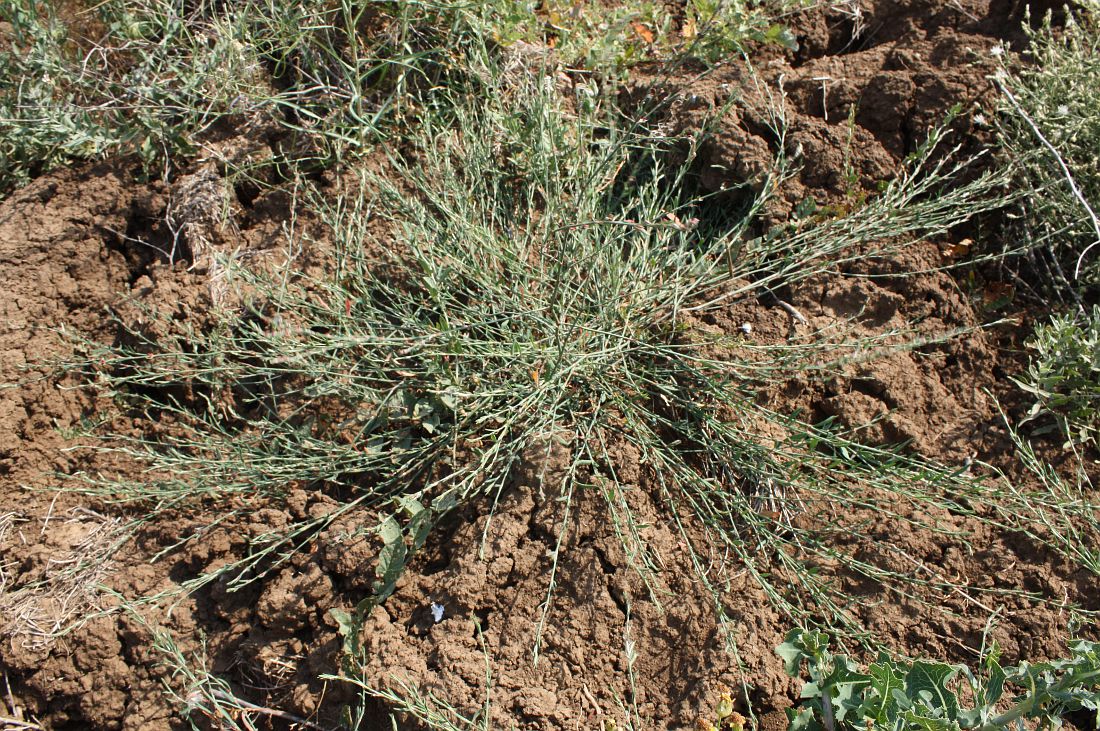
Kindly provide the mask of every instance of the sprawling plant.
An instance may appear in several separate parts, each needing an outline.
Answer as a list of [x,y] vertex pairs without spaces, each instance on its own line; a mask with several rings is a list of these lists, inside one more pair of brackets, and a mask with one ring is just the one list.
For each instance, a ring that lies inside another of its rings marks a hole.
[[[341,509],[258,539],[249,558],[220,569],[236,587],[352,508],[375,511],[380,549],[379,580],[367,604],[383,599],[440,516],[478,500],[491,511],[523,465],[539,465],[540,489],[563,506],[553,564],[556,568],[577,490],[596,490],[631,562],[660,601],[659,565],[642,538],[634,488],[619,480],[609,445],[625,440],[647,464],[646,486],[690,549],[707,598],[722,613],[723,579],[706,570],[704,553],[727,553],[758,582],[777,609],[800,620],[812,615],[851,634],[861,629],[839,585],[844,576],[863,576],[904,593],[958,588],[930,567],[898,568],[904,557],[879,531],[868,537],[875,550],[855,553],[844,547],[885,519],[967,539],[938,520],[937,510],[980,516],[1003,526],[1026,520],[1038,509],[1024,496],[1007,510],[997,491],[962,474],[886,449],[868,447],[827,425],[814,426],[772,411],[757,396],[759,386],[922,341],[909,331],[857,336],[843,323],[780,343],[758,343],[741,331],[707,336],[697,326],[700,317],[740,299],[768,298],[813,276],[833,275],[852,258],[885,257],[911,233],[934,234],[1002,202],[992,173],[949,188],[961,168],[943,160],[938,132],[883,192],[846,218],[753,236],[754,214],[790,165],[780,156],[769,178],[721,199],[692,194],[691,166],[697,139],[670,140],[613,116],[598,93],[563,97],[551,75],[515,80],[483,58],[470,74],[495,89],[472,104],[459,90],[437,90],[425,100],[411,147],[343,188],[316,193],[310,204],[325,222],[336,256],[322,277],[225,265],[243,306],[224,310],[213,327],[172,337],[154,336],[172,327],[129,328],[123,346],[91,352],[92,371],[130,409],[164,425],[156,438],[122,439],[131,453],[150,462],[154,471],[140,486],[101,481],[88,487],[121,497],[177,505],[257,494],[276,500],[297,485],[339,496]],[[547,615],[558,575],[548,576]]]

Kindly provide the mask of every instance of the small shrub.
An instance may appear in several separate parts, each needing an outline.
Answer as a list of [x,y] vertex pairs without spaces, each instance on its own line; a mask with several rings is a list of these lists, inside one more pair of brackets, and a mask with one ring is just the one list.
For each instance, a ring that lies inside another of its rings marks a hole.
[[1003,65],[997,77],[1003,93],[999,120],[1001,142],[1020,171],[1020,183],[1033,194],[1026,199],[1023,233],[1030,247],[1049,253],[1050,281],[1042,283],[1057,289],[1092,286],[1100,282],[1100,247],[1085,251],[1100,238],[1100,224],[1095,213],[1100,196],[1100,110],[1095,102],[1100,96],[1100,4],[1086,1],[1074,11],[1066,10],[1065,27],[1056,28],[1049,13],[1037,29],[1025,24],[1030,43],[1027,51],[1031,62],[1018,69],[1010,66],[1006,53],[998,46]]
[[324,221],[335,249],[331,271],[318,278],[224,264],[247,307],[224,311],[216,327],[167,339],[132,329],[121,348],[95,347],[84,370],[126,408],[172,420],[175,427],[158,439],[121,436],[115,440],[156,468],[141,484],[95,483],[85,489],[162,507],[259,494],[277,501],[294,485],[334,492],[346,502],[322,519],[265,539],[244,562],[221,567],[231,588],[246,583],[349,509],[377,512],[378,524],[364,527],[380,544],[374,593],[341,622],[347,637],[356,637],[357,616],[387,595],[434,523],[457,507],[480,501],[491,511],[524,462],[561,453],[565,467],[547,472],[544,487],[564,509],[539,629],[549,610],[574,496],[581,490],[600,494],[629,561],[651,587],[658,587],[656,561],[647,549],[631,486],[620,483],[609,444],[630,443],[652,471],[649,487],[688,547],[707,597],[721,613],[722,587],[704,568],[707,553],[727,552],[750,573],[779,611],[799,621],[812,612],[852,634],[859,628],[835,582],[819,565],[839,565],[894,588],[919,580],[886,567],[894,548],[884,539],[874,560],[855,559],[834,546],[851,535],[864,511],[941,531],[925,514],[929,506],[972,513],[955,495],[965,490],[969,506],[995,501],[958,472],[889,450],[868,447],[837,431],[770,411],[756,396],[760,387],[916,342],[913,331],[895,330],[868,337],[841,324],[778,344],[755,343],[740,330],[720,336],[699,332],[692,323],[736,299],[755,299],[842,267],[854,257],[888,257],[912,235],[933,235],[1003,203],[997,172],[950,186],[963,168],[939,157],[943,135],[936,131],[891,184],[848,216],[752,237],[755,213],[787,172],[781,157],[758,197],[747,192],[719,218],[690,185],[691,163],[670,165],[670,146],[697,150],[698,138],[673,139],[623,124],[609,92],[563,97],[551,76],[509,80],[484,55],[465,62],[497,86],[435,91],[401,157],[395,152],[383,173],[364,173],[361,183],[317,193],[309,205]]
[[1094,306],[1090,314],[1054,316],[1048,324],[1039,324],[1030,345],[1034,352],[1026,375],[1017,381],[1023,389],[1037,398],[1027,418],[1031,419],[1044,415],[1052,416],[1070,444],[1096,443],[1100,433],[1100,306]]
[[[14,0],[0,6],[0,19],[10,24],[12,41],[9,52],[0,53],[0,193],[55,165],[71,159],[91,159],[116,151],[138,154],[150,167],[193,151],[199,134],[228,114],[248,118],[271,92],[260,75],[260,59],[243,37],[244,27],[238,19],[202,15],[202,8],[185,15],[182,1],[144,0],[139,4],[110,0],[90,10],[77,10],[73,18],[61,18],[54,3]],[[77,26],[94,33],[102,29],[103,37],[80,37]]]

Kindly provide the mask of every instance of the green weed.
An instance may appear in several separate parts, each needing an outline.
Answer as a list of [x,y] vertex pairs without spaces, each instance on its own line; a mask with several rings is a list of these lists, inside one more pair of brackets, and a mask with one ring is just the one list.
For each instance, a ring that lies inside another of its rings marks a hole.
[[[894,449],[867,447],[848,433],[767,408],[760,393],[794,375],[835,373],[853,362],[951,337],[957,333],[920,334],[917,325],[867,336],[844,322],[815,329],[777,293],[822,276],[840,276],[855,260],[886,259],[916,236],[933,236],[1019,198],[1004,171],[973,174],[938,130],[878,193],[853,193],[836,215],[815,216],[811,200],[799,225],[758,232],[756,214],[792,171],[781,118],[772,129],[779,152],[767,176],[719,196],[696,194],[691,166],[704,134],[670,140],[611,104],[615,81],[635,62],[662,57],[719,62],[757,41],[792,47],[793,37],[756,3],[692,0],[676,18],[660,3],[625,4],[608,13],[602,3],[427,2],[106,0],[69,18],[52,4],[13,0],[0,8],[13,42],[0,56],[0,192],[56,164],[126,152],[165,178],[224,128],[274,129],[282,174],[297,180],[321,166],[347,171],[382,143],[400,141],[378,165],[297,201],[322,221],[333,262],[322,276],[220,263],[238,305],[215,312],[210,327],[120,324],[120,346],[83,345],[88,359],[75,366],[123,412],[150,427],[143,436],[108,434],[103,446],[149,465],[141,481],[86,474],[80,490],[141,508],[138,523],[172,511],[204,510],[213,526],[244,514],[235,496],[278,502],[299,486],[338,497],[338,509],[253,538],[247,556],[183,584],[188,591],[221,577],[232,591],[268,573],[353,509],[373,517],[360,529],[378,542],[377,581],[352,612],[334,612],[353,676],[363,616],[388,596],[441,517],[469,505],[492,514],[522,466],[545,464],[538,487],[563,509],[532,649],[538,659],[577,493],[598,492],[630,562],[659,604],[664,598],[658,558],[647,549],[635,506],[637,488],[618,479],[610,445],[628,442],[646,465],[645,484],[688,549],[704,597],[733,641],[736,621],[725,613],[732,566],[753,578],[774,608],[796,624],[829,627],[845,640],[871,644],[844,582],[862,578],[916,601],[976,591],[903,553],[876,524],[929,530],[968,550],[970,537],[944,516],[965,516],[1000,530],[1021,532],[1095,574],[1095,504],[1020,446],[1042,486],[1033,490],[986,482]],[[1093,284],[1098,271],[1088,254],[1096,229],[1095,115],[1088,114],[1098,86],[1093,10],[1086,10],[1057,37],[1047,22],[1031,39],[1044,70],[1006,74],[1003,132],[1037,205],[1028,219],[1031,241],[1052,251],[1051,266]],[[799,631],[784,650],[789,661],[811,660],[817,686],[796,724],[830,726],[851,717],[892,728],[900,718],[978,728],[1036,715],[1043,703],[1087,706],[1076,692],[1096,648],[1076,644],[1074,661],[987,672],[1032,686],[1010,711],[996,712],[991,682],[973,687],[987,703],[964,713],[946,697],[953,666],[880,660],[865,674],[848,660],[827,654],[821,636]],[[1096,439],[1097,319],[1059,319],[1036,333],[1036,360],[1024,383],[1076,444]],[[176,697],[195,718],[245,726],[253,715],[309,723],[248,702],[160,632],[153,637],[185,691]],[[749,331],[704,335],[698,321],[735,301],[778,301],[804,327],[783,343],[755,343]],[[434,728],[489,728],[489,705],[468,717],[410,684],[363,690]],[[721,697],[715,727],[740,726],[729,696]],[[589,79],[572,98],[561,94],[561,72]],[[944,682],[906,685],[915,667]],[[717,571],[706,564],[708,553],[730,557]],[[629,725],[643,724],[637,708],[624,709]],[[624,640],[633,685],[633,637]],[[164,553],[203,536],[200,529]]]
[[1028,420],[1044,416],[1052,417],[1070,444],[1096,444],[1100,433],[1100,306],[1094,306],[1090,314],[1054,316],[1049,323],[1038,325],[1030,345],[1032,353],[1028,370],[1016,383],[1023,389],[1037,398],[1028,415]]
[[[69,159],[94,158],[116,151],[136,153],[149,165],[158,165],[193,151],[201,134],[229,114],[243,119],[255,113],[260,98],[270,94],[260,74],[260,59],[241,42],[244,27],[231,19],[203,17],[204,7],[186,14],[182,2],[151,0],[144,3],[108,2],[63,20],[57,5],[29,0],[13,0],[0,8],[0,19],[11,25],[12,48],[0,57],[0,190],[9,188],[53,165]],[[105,39],[81,37],[76,27],[105,34]]]
[[1100,644],[1083,640],[1071,642],[1069,658],[1003,668],[996,645],[984,652],[981,670],[976,674],[967,667],[926,660],[899,660],[883,653],[865,668],[843,655],[833,655],[829,650],[829,638],[824,633],[792,630],[777,650],[792,677],[800,677],[805,663],[811,680],[803,685],[801,707],[788,711],[791,731],[805,731],[933,729],[974,729],[981,731],[1013,729],[1061,727],[1063,718],[1072,712],[1087,711],[1100,723]]
[[[1100,515],[1093,510],[1094,471],[1087,452],[1070,442],[1069,448],[1073,449],[1075,465],[1071,474],[1063,475],[1048,462],[1038,456],[1033,447],[1002,414],[1021,464],[1037,480],[1039,487],[1028,499],[1043,506],[1042,519],[1022,531],[1039,545],[1055,547],[1057,551],[1093,573],[1100,575],[1100,553],[1097,549],[1097,538],[1100,534]],[[1015,502],[1017,489],[1009,479],[1002,479],[1003,489],[1015,498],[1007,502]]]
[[388,686],[376,687],[353,675],[325,675],[322,679],[348,683],[359,690],[360,705],[358,709],[347,709],[347,728],[356,729],[362,728],[366,702],[371,700],[384,702],[391,712],[391,722],[394,728],[398,728],[396,717],[399,713],[434,731],[489,731],[492,727],[492,689],[493,685],[492,662],[480,627],[475,620],[473,624],[479,638],[485,662],[484,701],[476,713],[465,715],[447,700],[429,691],[424,691],[414,683],[396,674],[391,677]]

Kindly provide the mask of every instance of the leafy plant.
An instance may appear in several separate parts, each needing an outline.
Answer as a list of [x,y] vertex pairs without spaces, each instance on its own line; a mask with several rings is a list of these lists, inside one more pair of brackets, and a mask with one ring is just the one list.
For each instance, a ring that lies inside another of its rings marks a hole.
[[[742,50],[748,40],[778,45],[792,51],[798,50],[797,39],[787,27],[771,20],[776,14],[764,15],[760,10],[761,3],[750,0],[691,0],[685,4],[686,18],[680,33],[691,42],[691,49],[697,56],[713,61],[725,58]],[[797,8],[800,2],[786,2],[786,9]]]
[[451,52],[470,42],[483,42],[481,16],[467,3],[402,2],[397,4],[318,0],[290,4],[279,0],[246,0],[228,5],[207,0],[111,0],[87,5],[14,0],[0,6],[0,20],[11,25],[11,50],[0,52],[0,193],[63,161],[122,153],[138,155],[150,173],[166,174],[188,159],[220,124],[280,135],[280,163],[295,168],[331,163],[342,156],[361,152],[401,121],[410,86],[440,82],[448,73],[461,74],[451,63]]
[[44,4],[18,0],[0,6],[0,19],[10,25],[10,46],[0,52],[0,192],[24,182],[37,172],[69,157],[92,158],[122,141],[119,131],[103,124],[93,110],[77,103],[69,77],[71,54],[65,49],[66,28]]
[[1052,317],[1049,323],[1037,325],[1034,337],[1029,344],[1033,352],[1027,373],[1016,381],[1020,387],[1037,398],[1028,415],[1029,420],[1044,415],[1052,416],[1070,444],[1095,444],[1100,436],[1100,306],[1094,306],[1090,314],[1071,314]]
[[804,664],[810,680],[803,685],[800,707],[788,711],[791,731],[837,731],[844,729],[899,731],[906,729],[999,731],[1006,728],[1059,727],[1065,715],[1079,711],[1091,711],[1100,727],[1100,644],[1080,639],[1069,644],[1070,656],[1064,659],[1002,667],[996,646],[986,653],[977,675],[966,667],[928,660],[901,660],[883,653],[865,668],[845,655],[832,655],[827,634],[795,628],[777,649],[791,678],[802,677]]

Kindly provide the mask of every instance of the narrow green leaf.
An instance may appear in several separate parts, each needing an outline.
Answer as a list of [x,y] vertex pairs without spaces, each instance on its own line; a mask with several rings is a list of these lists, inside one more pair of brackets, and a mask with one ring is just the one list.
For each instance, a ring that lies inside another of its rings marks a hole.
[[989,673],[989,677],[985,685],[984,692],[984,698],[985,704],[991,706],[997,703],[1002,697],[1004,690],[1006,675],[1003,669],[995,657],[991,655],[986,661],[986,665]]

